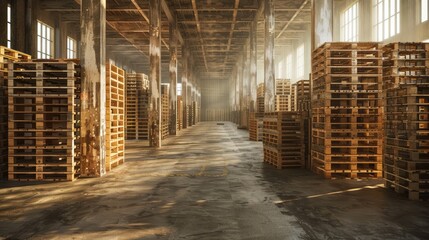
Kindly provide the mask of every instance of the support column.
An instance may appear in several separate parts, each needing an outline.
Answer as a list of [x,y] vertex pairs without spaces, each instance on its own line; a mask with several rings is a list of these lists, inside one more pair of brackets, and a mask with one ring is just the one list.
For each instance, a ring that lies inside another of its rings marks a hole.
[[169,64],[170,82],[169,103],[170,107],[169,112],[170,112],[169,135],[176,135],[177,129],[177,37],[177,33],[176,24],[170,24],[169,28],[170,40],[170,66]]
[[81,86],[81,152],[82,156],[81,163],[81,176],[88,177],[98,177],[105,174],[106,148],[105,150],[106,112],[106,81],[105,58],[106,30],[106,0],[83,0],[81,4],[81,76],[82,81]]
[[7,46],[7,11],[8,1],[4,0],[0,1],[0,45],[5,46]]
[[182,49],[183,66],[182,77],[182,103],[183,125],[183,129],[186,129],[188,125],[187,122],[188,122],[187,111],[187,93],[188,75],[189,55],[187,48],[183,46]]
[[244,69],[243,71],[244,65],[243,63],[244,61],[243,55],[240,55],[237,67],[238,71],[238,79],[239,85],[238,83],[239,97],[239,101],[238,128],[243,128],[242,122],[244,107],[244,84],[243,77]]
[[264,81],[265,85],[265,112],[275,112],[275,79],[274,56],[274,49],[275,27],[274,2],[274,0],[265,0],[265,10],[264,8],[265,14],[265,60],[264,64],[265,72],[265,77]]
[[150,100],[149,123],[149,138],[150,146],[155,147],[161,147],[161,91],[160,93],[161,87],[161,8],[159,0],[149,0],[150,30],[150,74],[149,78],[150,82],[150,89],[151,95]]
[[257,18],[256,20],[252,22],[250,32],[250,40],[249,44],[250,50],[250,100],[250,107],[249,111],[252,112],[256,112],[257,106],[256,108],[257,88]]
[[312,11],[312,32],[315,34],[312,34],[312,50],[314,50],[325,42],[333,42],[333,0],[313,0]]

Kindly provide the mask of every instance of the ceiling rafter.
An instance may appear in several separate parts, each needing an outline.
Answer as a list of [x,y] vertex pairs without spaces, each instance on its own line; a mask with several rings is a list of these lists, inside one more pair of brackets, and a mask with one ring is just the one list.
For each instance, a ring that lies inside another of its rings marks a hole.
[[304,1],[301,5],[299,9],[297,10],[288,23],[284,26],[280,32],[275,38],[278,39],[285,31],[295,19],[304,8],[310,0],[304,0]]
[[202,44],[201,48],[202,48],[203,55],[206,71],[208,71],[208,66],[206,58],[205,48],[204,45],[204,41],[201,34],[201,27],[199,23],[198,10],[196,4],[196,0],[192,0],[193,11],[195,19],[195,20],[197,23],[197,29],[200,40]]

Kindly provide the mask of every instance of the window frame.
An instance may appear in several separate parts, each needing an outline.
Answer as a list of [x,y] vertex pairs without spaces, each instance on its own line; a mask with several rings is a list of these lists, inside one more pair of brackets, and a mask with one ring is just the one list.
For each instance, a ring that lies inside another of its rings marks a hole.
[[47,24],[39,20],[37,20],[37,58],[40,59],[50,59],[54,58],[54,28]]
[[429,19],[429,0],[420,0],[420,23],[423,23],[428,21]]
[[9,4],[7,4],[7,14],[6,18],[7,18],[6,22],[7,26],[6,40],[7,40],[6,44],[8,48],[12,48],[12,12],[11,5]]
[[[373,13],[374,18],[373,25],[373,29],[374,37],[375,41],[383,41],[392,37],[400,33],[401,29],[400,22],[401,16],[401,7],[400,0],[373,0]],[[393,8],[392,2],[395,3]]]
[[77,58],[77,42],[74,38],[67,36],[67,44],[66,48],[67,52],[67,58],[69,59],[73,59]]
[[357,42],[359,37],[359,3],[360,2],[356,1],[351,4],[341,13],[340,34],[341,41],[350,42]]

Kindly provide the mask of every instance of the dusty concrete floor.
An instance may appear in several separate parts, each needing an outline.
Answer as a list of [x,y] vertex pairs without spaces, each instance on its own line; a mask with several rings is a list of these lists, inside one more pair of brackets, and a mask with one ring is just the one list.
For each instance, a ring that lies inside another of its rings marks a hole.
[[136,142],[129,142],[127,146],[127,163],[100,179],[80,179],[71,183],[34,184],[10,182],[0,182],[0,239],[199,239],[256,239],[429,239],[429,202],[413,202],[390,191],[383,189],[380,180],[365,180],[361,181],[343,180],[328,181],[302,169],[277,170],[262,163],[262,143],[247,141],[247,131],[237,130],[230,122],[222,126],[207,121],[184,131],[179,136],[169,139],[167,145],[160,150],[151,150]]

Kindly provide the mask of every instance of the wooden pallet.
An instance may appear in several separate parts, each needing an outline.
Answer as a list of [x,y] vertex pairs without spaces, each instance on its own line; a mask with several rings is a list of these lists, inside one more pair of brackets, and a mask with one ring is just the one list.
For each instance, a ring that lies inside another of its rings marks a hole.
[[264,99],[266,98],[262,97],[257,97],[257,112],[259,112],[263,113],[265,108],[265,104]]
[[8,92],[7,88],[8,84],[8,65],[14,62],[27,59],[31,59],[30,55],[14,50],[0,45],[0,179],[7,179],[8,177],[7,173],[8,169],[8,126],[7,128],[8,120]]
[[177,96],[177,130],[179,131],[183,129],[183,103],[182,96]]
[[262,141],[263,133],[262,135],[263,129],[263,119],[264,113],[260,113],[250,112],[249,117],[249,140],[254,141]]
[[298,112],[293,112],[289,111],[287,112],[281,112],[265,113],[263,120],[263,138],[264,158],[264,162],[274,165],[279,169],[287,167],[304,167],[304,145],[303,126]]
[[380,43],[326,43],[313,52],[312,63],[312,75],[313,87],[311,96],[312,126],[312,149],[311,154],[312,170],[329,178],[336,178],[340,177],[351,178],[361,178],[366,177],[382,178],[382,173],[383,124],[382,65],[382,52]]
[[124,163],[125,159],[125,74],[124,70],[112,64],[106,64],[106,171],[110,171],[115,167]]
[[149,85],[148,76],[142,73],[127,73],[126,78],[126,139],[143,140],[148,140],[148,113],[149,103],[148,105],[149,97]]
[[264,83],[260,83],[259,85],[258,83],[257,90],[257,97],[262,97],[262,99],[265,95],[265,88]]
[[291,84],[290,79],[276,79],[275,84],[275,95],[290,95],[291,93]]
[[291,95],[276,95],[275,98],[275,111],[281,112],[286,111],[292,111],[292,102]]
[[162,136],[161,134],[161,139],[165,139],[168,137],[169,133],[169,123],[170,119],[169,110],[169,84],[162,84],[161,87],[161,130]]
[[429,199],[429,187],[427,183],[429,182],[429,117],[429,89],[429,60],[429,43],[411,43],[392,43],[385,46],[383,55],[385,59],[383,73],[385,104],[385,126],[384,141],[385,145],[384,160],[384,171],[385,185],[399,193],[407,194],[410,199],[415,200],[425,200]]
[[9,65],[8,88],[9,115],[8,128],[9,149],[8,156],[8,180],[27,181],[72,181],[80,175],[80,67],[76,61],[35,61],[25,60],[25,62],[17,62]]

